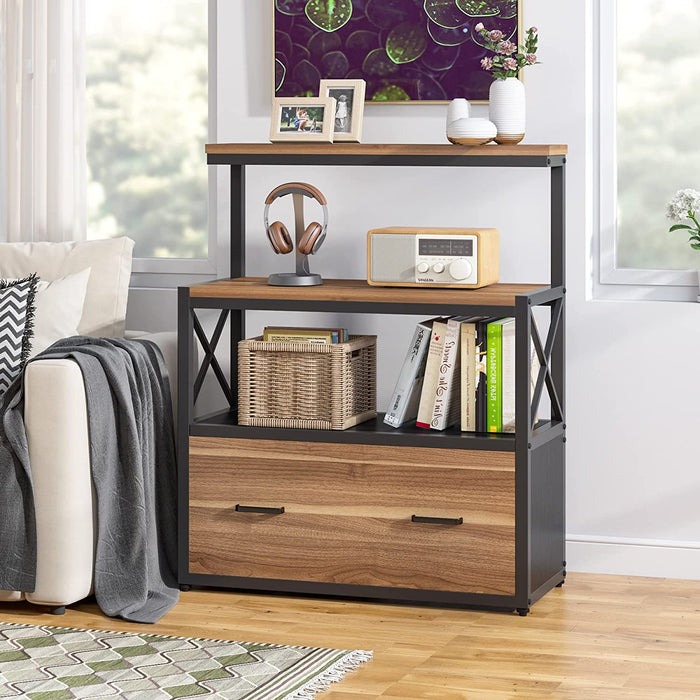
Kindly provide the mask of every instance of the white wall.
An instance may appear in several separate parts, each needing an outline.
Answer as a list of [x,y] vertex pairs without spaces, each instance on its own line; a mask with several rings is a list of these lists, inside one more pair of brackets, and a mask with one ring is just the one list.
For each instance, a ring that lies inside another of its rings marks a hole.
[[[589,136],[589,77],[586,69],[588,0],[525,0],[525,27],[535,24],[540,29],[541,65],[527,70],[528,127],[526,142],[569,144],[567,217],[568,225],[567,521],[569,569],[576,570],[700,579],[700,466],[698,457],[700,372],[699,305],[687,303],[607,302],[587,300],[590,267],[592,142]],[[537,171],[371,168],[291,168],[249,167],[247,199],[248,275],[291,269],[291,256],[273,256],[262,231],[262,200],[273,186],[292,178],[318,184],[329,200],[331,223],[325,247],[312,261],[312,269],[330,277],[365,277],[365,234],[368,228],[386,225],[446,225],[497,226],[501,231],[501,281],[546,282],[549,234],[547,172]],[[225,0],[219,7],[218,142],[266,142],[269,128],[271,32],[270,3],[257,0]],[[444,143],[444,105],[367,105],[363,141]],[[402,355],[415,318],[373,316],[338,319],[357,332],[380,332],[380,407],[392,387],[396,357]],[[163,293],[148,306],[149,293],[142,293],[131,311],[132,326],[147,324],[150,311],[161,306]],[[227,173],[220,167],[218,217],[224,235],[228,224]],[[271,315],[250,313],[249,333],[256,332]],[[280,203],[273,215],[290,223],[291,209]]]

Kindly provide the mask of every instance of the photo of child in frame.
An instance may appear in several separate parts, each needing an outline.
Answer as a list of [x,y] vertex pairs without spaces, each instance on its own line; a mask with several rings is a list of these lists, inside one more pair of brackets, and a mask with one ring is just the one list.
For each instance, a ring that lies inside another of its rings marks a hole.
[[354,92],[354,88],[330,88],[327,95],[336,99],[336,103],[335,126],[334,131],[337,133],[352,133],[352,119]]

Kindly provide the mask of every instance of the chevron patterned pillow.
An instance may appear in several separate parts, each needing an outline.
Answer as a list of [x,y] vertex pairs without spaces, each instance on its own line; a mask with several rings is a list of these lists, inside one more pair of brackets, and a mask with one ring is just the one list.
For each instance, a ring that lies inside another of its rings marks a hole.
[[34,298],[38,281],[36,273],[26,278],[12,281],[0,280],[0,395],[5,392],[22,370],[31,349],[32,323],[34,312]]

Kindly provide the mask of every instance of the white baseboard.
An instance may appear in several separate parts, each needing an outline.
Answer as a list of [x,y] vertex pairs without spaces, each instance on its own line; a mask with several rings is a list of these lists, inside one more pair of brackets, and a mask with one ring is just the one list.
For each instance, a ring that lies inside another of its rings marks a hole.
[[566,561],[568,571],[579,572],[700,580],[700,542],[625,538],[613,538],[597,536],[567,535]]

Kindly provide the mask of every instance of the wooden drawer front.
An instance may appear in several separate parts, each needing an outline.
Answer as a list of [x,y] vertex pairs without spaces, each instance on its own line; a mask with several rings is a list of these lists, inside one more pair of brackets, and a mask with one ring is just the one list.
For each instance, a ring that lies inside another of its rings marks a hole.
[[[192,573],[514,595],[514,454],[503,453],[338,444],[191,438],[190,455],[190,569]],[[283,515],[236,512],[235,505],[285,508]],[[463,520],[461,525],[411,522],[412,515]]]

